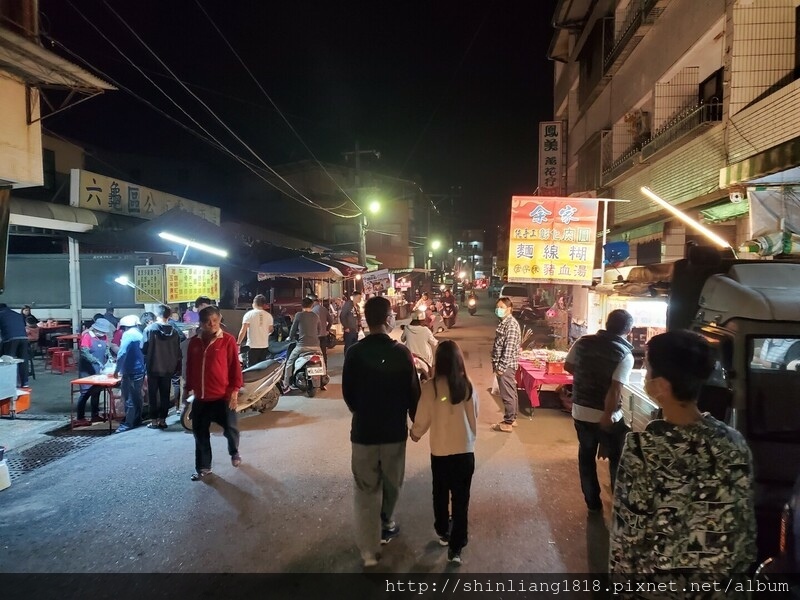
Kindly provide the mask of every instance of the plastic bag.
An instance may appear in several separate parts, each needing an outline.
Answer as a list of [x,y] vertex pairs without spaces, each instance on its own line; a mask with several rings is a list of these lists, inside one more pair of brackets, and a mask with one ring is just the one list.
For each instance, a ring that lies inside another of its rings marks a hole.
[[115,371],[116,367],[116,362],[111,359],[109,359],[103,366],[98,374],[108,375],[112,375]]

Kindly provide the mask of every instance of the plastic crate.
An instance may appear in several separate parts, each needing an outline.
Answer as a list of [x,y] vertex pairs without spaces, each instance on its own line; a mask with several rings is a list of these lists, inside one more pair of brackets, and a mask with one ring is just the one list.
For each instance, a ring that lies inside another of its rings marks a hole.
[[[21,388],[16,390],[17,395],[16,399],[15,408],[16,413],[20,413],[30,409],[31,401],[31,392],[30,388]],[[11,409],[11,398],[0,400],[0,416],[9,416]]]

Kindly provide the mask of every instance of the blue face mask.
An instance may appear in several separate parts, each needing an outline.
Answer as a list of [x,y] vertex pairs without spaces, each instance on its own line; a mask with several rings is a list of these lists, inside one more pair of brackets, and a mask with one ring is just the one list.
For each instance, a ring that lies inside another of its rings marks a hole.
[[495,313],[497,317],[503,319],[506,315],[506,313],[505,309],[499,307],[495,309]]

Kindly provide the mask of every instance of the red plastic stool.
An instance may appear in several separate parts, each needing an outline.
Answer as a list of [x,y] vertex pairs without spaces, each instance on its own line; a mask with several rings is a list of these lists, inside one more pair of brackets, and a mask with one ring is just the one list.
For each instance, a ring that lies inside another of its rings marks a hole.
[[47,352],[45,358],[45,368],[47,369],[52,363],[52,359],[53,355],[57,352],[63,351],[65,349],[56,346],[46,348]]
[[52,353],[51,372],[55,373],[58,368],[59,374],[63,374],[67,371],[72,371],[76,370],[76,367],[73,355],[71,350],[66,350],[62,349]]

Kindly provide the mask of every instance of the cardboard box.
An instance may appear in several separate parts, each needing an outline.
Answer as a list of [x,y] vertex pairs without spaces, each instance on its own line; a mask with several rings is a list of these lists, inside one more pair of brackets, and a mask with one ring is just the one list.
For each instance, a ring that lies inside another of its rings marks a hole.
[[[16,395],[15,409],[16,413],[24,412],[30,408],[31,400],[31,392],[30,388],[21,388],[16,390],[17,397]],[[9,416],[11,409],[11,398],[7,398],[0,401],[0,416]]]

